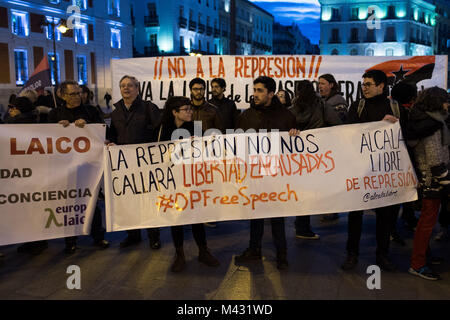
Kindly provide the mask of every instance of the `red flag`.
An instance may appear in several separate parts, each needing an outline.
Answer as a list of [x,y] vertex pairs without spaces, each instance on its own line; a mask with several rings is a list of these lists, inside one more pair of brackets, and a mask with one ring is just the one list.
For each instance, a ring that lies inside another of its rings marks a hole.
[[36,90],[39,94],[43,93],[45,87],[51,86],[50,73],[50,69],[48,61],[47,56],[45,56],[35,69],[33,73],[29,79],[19,93],[25,90]]

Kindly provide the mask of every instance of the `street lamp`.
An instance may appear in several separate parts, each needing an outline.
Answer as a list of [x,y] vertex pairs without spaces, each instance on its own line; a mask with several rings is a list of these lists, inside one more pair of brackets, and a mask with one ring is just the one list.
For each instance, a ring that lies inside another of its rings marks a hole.
[[52,59],[53,63],[53,68],[55,83],[55,85],[58,85],[58,77],[56,61],[56,34],[55,29],[58,29],[60,33],[66,33],[68,30],[63,21],[61,20],[58,22],[55,21],[55,17],[54,16],[50,22],[47,18],[41,24],[42,26],[51,27],[52,32],[53,46],[53,55],[51,59]]

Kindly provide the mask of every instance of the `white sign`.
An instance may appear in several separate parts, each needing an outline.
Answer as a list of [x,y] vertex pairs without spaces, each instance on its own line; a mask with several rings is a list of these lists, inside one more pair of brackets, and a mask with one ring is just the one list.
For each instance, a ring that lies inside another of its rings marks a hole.
[[71,124],[66,129],[57,124],[23,124],[19,125],[3,124],[0,127],[0,220],[0,245],[79,235],[89,234],[91,222],[96,204],[103,169],[102,164],[102,155],[105,136],[105,125],[90,124],[81,129]]
[[104,154],[105,172],[106,222],[108,231],[190,224],[203,222],[319,214],[368,209],[417,200],[417,180],[402,137],[399,123],[393,124],[384,121],[302,131],[299,136],[291,137],[286,133],[247,133],[188,139],[170,142],[117,146],[106,148]]
[[293,96],[296,81],[305,79],[316,82],[321,74],[332,73],[338,82],[341,91],[349,104],[362,96],[361,84],[363,75],[367,70],[376,69],[384,71],[387,75],[390,86],[404,79],[416,83],[420,89],[435,86],[447,88],[447,56],[423,56],[407,57],[314,55],[296,56],[230,56],[219,55],[197,57],[185,56],[121,59],[111,60],[112,68],[112,94],[114,102],[121,99],[119,84],[120,79],[125,75],[135,76],[140,82],[140,92],[143,100],[150,100],[162,108],[168,96],[173,95],[190,97],[189,81],[198,76],[207,82],[206,95],[208,99],[212,97],[210,90],[211,86],[210,81],[217,77],[225,79],[227,84],[225,95],[235,101],[238,108],[247,108],[250,102],[250,98],[253,93],[253,80],[262,75],[274,78],[277,84],[277,90],[283,89],[287,91]]

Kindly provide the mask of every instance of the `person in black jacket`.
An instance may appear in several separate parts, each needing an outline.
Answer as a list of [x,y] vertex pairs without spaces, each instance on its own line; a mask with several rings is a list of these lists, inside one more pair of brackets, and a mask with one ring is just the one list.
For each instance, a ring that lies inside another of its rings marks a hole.
[[[385,72],[378,70],[369,70],[363,76],[363,91],[364,99],[363,104],[356,100],[351,106],[348,113],[348,123],[360,123],[384,120],[392,122],[398,121],[398,118],[394,117],[395,110],[392,109],[392,105],[386,94],[387,78]],[[377,243],[376,258],[376,262],[379,267],[386,271],[395,271],[396,267],[388,258],[388,254],[390,238],[390,233],[392,226],[395,222],[399,208],[398,204],[386,207],[376,208],[376,239]],[[359,252],[359,246],[362,230],[362,223],[363,211],[355,211],[348,214],[348,229],[347,252],[347,257],[341,268],[344,270],[351,270],[357,265]]]
[[225,97],[224,93],[226,89],[226,83],[224,79],[220,78],[214,78],[211,82],[211,90],[213,98],[207,101],[211,104],[217,107],[217,110],[220,115],[224,129],[233,129],[234,131],[236,121],[240,113],[237,109],[236,105],[234,101],[230,99]]
[[[115,109],[111,114],[111,125],[108,134],[108,140],[112,143],[120,145],[155,142],[157,137],[157,129],[159,128],[161,115],[157,106],[149,101],[143,101],[139,94],[139,82],[134,76],[124,75],[119,83],[122,99],[114,104]],[[119,245],[123,248],[139,243],[142,239],[140,230],[127,230],[128,237]],[[161,249],[160,235],[159,228],[149,228],[147,230],[151,249]]]
[[[71,123],[73,123],[82,129],[87,123],[104,123],[102,118],[95,109],[82,105],[81,100],[81,90],[76,81],[64,81],[60,87],[60,94],[65,104],[55,109],[51,110],[48,116],[48,123],[58,123],[66,127]],[[109,242],[104,239],[104,235],[105,231],[102,226],[101,210],[96,206],[92,223],[91,232],[95,245],[103,249],[109,247]],[[65,240],[66,246],[65,250],[66,254],[73,254],[76,250],[76,243],[77,237],[66,237]]]
[[[235,128],[244,130],[253,129],[257,131],[262,130],[269,130],[276,129],[282,131],[289,131],[292,136],[298,134],[298,130],[295,129],[296,125],[295,118],[291,112],[282,106],[275,94],[276,84],[272,78],[266,76],[262,76],[254,80],[254,98],[249,109],[245,110],[239,117]],[[262,259],[261,250],[261,246],[264,229],[264,219],[252,219],[250,222],[250,240],[249,247],[240,255],[235,258],[235,262],[239,264],[252,261],[257,261]],[[287,254],[287,246],[286,242],[284,218],[281,217],[277,218],[271,218],[272,229],[272,233],[277,252],[277,268],[281,270],[288,267]]]
[[[165,141],[176,140],[180,138],[186,138],[176,134],[176,129],[186,129],[192,137],[194,134],[194,124],[192,120],[193,116],[193,109],[188,98],[179,96],[175,97],[170,97],[165,104],[161,127],[160,128],[160,141]],[[203,223],[201,223],[192,225],[192,233],[199,250],[198,260],[208,266],[215,267],[220,264],[218,260],[213,256],[212,256],[207,247],[206,235],[204,225]],[[181,272],[185,267],[186,262],[183,247],[184,237],[183,230],[183,226],[172,226],[171,231],[172,237],[176,252],[176,257],[171,269],[172,272]]]

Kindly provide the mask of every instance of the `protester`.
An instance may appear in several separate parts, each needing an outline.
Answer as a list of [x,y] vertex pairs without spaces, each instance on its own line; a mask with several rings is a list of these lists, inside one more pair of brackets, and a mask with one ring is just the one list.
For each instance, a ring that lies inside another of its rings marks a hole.
[[[400,118],[400,112],[397,102],[389,100],[386,93],[387,79],[386,75],[383,71],[377,70],[369,70],[363,76],[362,90],[364,98],[354,102],[350,107],[348,114],[348,123],[361,123],[384,120],[395,122]],[[386,271],[395,271],[396,267],[390,260],[388,256],[390,237],[390,232],[398,213],[399,205],[394,205],[375,209],[376,217],[376,239],[377,243],[376,256],[376,262],[379,267]],[[362,223],[363,211],[356,211],[348,213],[348,226],[347,257],[345,261],[341,266],[343,270],[351,270],[358,264],[359,246],[362,230]]]
[[[410,111],[417,97],[417,87],[415,84],[402,81],[393,86],[391,93],[391,98],[398,102],[400,109],[402,109],[402,117],[400,120],[402,126],[402,130],[408,137],[408,133],[406,132]],[[402,219],[410,230],[414,230],[418,220],[415,215],[415,202],[402,203]],[[392,228],[391,233],[391,240],[403,246],[407,245],[406,244],[399,234],[395,223]],[[414,156],[411,148],[407,146],[407,149],[411,160],[414,164]]]
[[[239,117],[235,128],[244,130],[253,129],[257,131],[265,129],[270,130],[276,129],[282,131],[290,131],[291,136],[297,134],[295,119],[291,112],[284,108],[275,96],[276,84],[271,77],[261,76],[253,81],[254,89],[254,97],[249,109],[245,110]],[[235,262],[239,264],[254,261],[262,260],[261,246],[264,229],[264,219],[254,219],[250,221],[250,242],[249,247],[240,255],[235,258]],[[284,218],[271,218],[272,229],[272,233],[277,253],[277,267],[279,270],[288,268],[287,253],[287,246],[286,242]]]
[[[293,104],[288,110],[295,116],[296,122],[295,128],[296,128],[302,131],[324,127],[325,126],[324,115],[324,103],[316,93],[313,84],[307,80],[301,80],[296,87],[296,96]],[[295,222],[296,238],[313,240],[321,238],[319,235],[312,231],[309,214],[302,216],[297,216]]]
[[111,95],[107,92],[106,92],[104,96],[104,99],[106,102],[107,109],[110,110],[111,108],[109,104],[112,99]]
[[283,90],[279,90],[276,95],[278,98],[281,104],[286,108],[287,108],[291,107],[292,103],[290,95],[288,91]]
[[[210,129],[216,129],[217,132],[224,132],[224,127],[222,119],[219,112],[218,108],[205,100],[205,95],[206,83],[203,79],[199,78],[195,78],[190,81],[189,85],[191,100],[191,104],[193,108],[193,121],[202,121],[202,127],[203,133]],[[207,226],[213,228],[217,226],[216,222],[211,221],[204,224]]]
[[[192,120],[193,110],[189,98],[183,97],[169,97],[165,105],[160,131],[160,140],[165,141],[174,140],[180,138],[179,134],[175,136],[177,129],[186,129],[192,137],[194,134],[194,124]],[[199,250],[198,260],[210,267],[215,267],[219,265],[219,261],[208,251],[204,224],[192,224],[192,233]],[[183,226],[172,226],[171,231],[172,237],[176,252],[175,260],[171,268],[171,272],[181,272],[185,267],[186,262],[184,253],[183,244],[184,241]]]
[[[108,140],[113,143],[120,145],[144,143],[155,142],[157,137],[157,130],[160,125],[160,111],[156,105],[148,101],[143,101],[139,94],[139,82],[134,76],[126,75],[121,78],[119,83],[122,99],[114,104],[115,109],[111,114],[111,125],[108,134]],[[120,244],[121,248],[128,247],[140,243],[142,239],[140,230],[127,230],[128,235]],[[149,228],[147,231],[151,248],[156,250],[161,248],[160,235],[159,228]]]
[[[338,84],[333,75],[329,74],[324,74],[319,77],[319,82],[318,86],[320,95],[324,101],[332,108],[327,108],[327,110],[333,110],[338,114],[340,119],[341,119],[342,123],[346,123],[347,115],[348,105],[346,101],[340,93]],[[329,125],[335,125],[334,123]]]
[[240,113],[237,109],[235,102],[230,99],[225,97],[224,93],[226,90],[226,83],[224,79],[220,78],[214,78],[211,82],[211,92],[213,97],[208,102],[216,107],[222,121],[224,129],[234,129],[236,121]]
[[[69,126],[70,123],[74,123],[78,127],[82,128],[89,123],[104,123],[101,117],[95,109],[83,105],[81,99],[81,90],[76,81],[64,81],[60,87],[60,93],[61,97],[64,102],[64,105],[55,109],[50,112],[48,117],[49,123],[58,123],[65,127]],[[91,235],[94,241],[94,245],[104,249],[109,247],[109,242],[104,239],[104,235],[105,231],[102,226],[102,221],[101,210],[97,207],[96,207],[93,218],[91,230]],[[74,254],[77,248],[76,243],[77,237],[65,237],[65,254]]]
[[430,253],[429,242],[432,231],[437,221],[440,204],[440,200],[443,191],[448,197],[448,188],[450,184],[450,174],[448,169],[449,159],[450,133],[445,122],[448,116],[449,96],[445,90],[437,87],[433,87],[423,91],[419,96],[411,111],[409,119],[409,128],[420,128],[424,122],[435,122],[441,124],[441,128],[437,130],[431,135],[418,140],[408,139],[408,144],[413,147],[417,170],[420,177],[422,195],[423,195],[421,212],[414,237],[414,244],[409,273],[423,278],[429,280],[437,280],[441,277],[431,269],[427,264],[427,252]]

